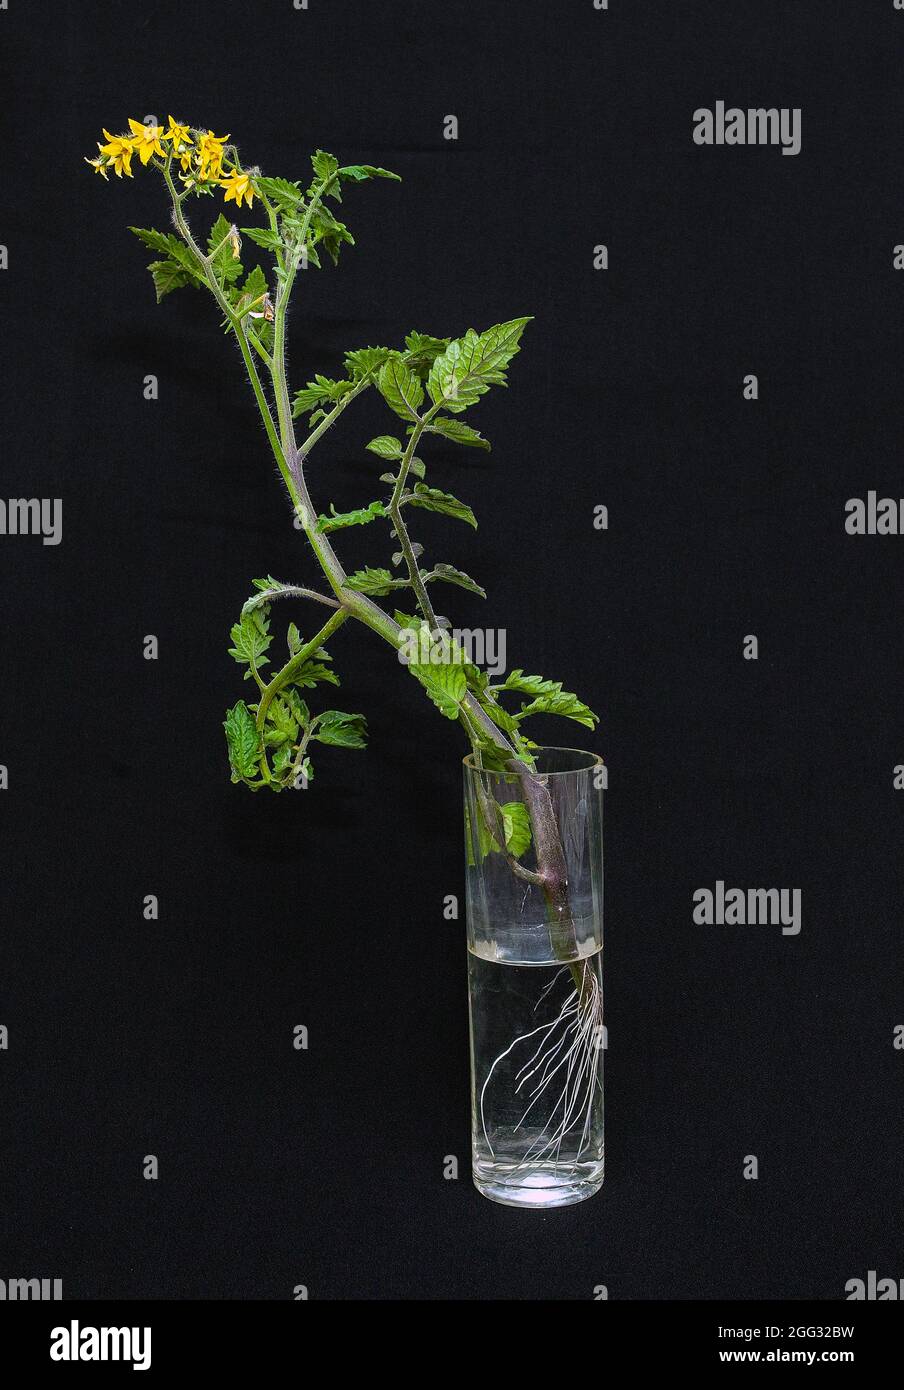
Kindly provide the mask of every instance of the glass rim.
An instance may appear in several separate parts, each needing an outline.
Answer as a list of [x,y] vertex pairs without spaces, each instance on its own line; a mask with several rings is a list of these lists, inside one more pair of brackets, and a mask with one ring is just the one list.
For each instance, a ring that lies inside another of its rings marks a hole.
[[[588,750],[558,745],[543,745],[534,752],[539,753],[572,753],[587,761],[581,765],[567,769],[546,771],[538,770],[536,775],[542,777],[563,777],[588,772],[606,766],[602,756]],[[519,774],[512,771],[500,771],[482,768],[476,762],[472,751],[462,758],[463,766],[469,771],[483,773],[488,776],[509,777]]]

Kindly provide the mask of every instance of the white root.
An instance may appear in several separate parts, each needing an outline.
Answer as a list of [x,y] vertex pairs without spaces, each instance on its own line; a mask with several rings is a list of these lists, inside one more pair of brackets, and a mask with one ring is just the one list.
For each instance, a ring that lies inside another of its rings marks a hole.
[[[602,1093],[600,1074],[600,1047],[603,1034],[602,993],[594,966],[584,960],[580,986],[569,990],[554,1019],[520,1035],[493,1060],[480,1092],[480,1110],[483,1133],[490,1155],[496,1158],[486,1121],[486,1096],[496,1071],[514,1050],[536,1039],[533,1050],[514,1077],[514,1091],[528,1102],[514,1128],[515,1135],[532,1115],[531,1129],[539,1128],[539,1133],[515,1165],[514,1171],[552,1158],[559,1165],[564,1141],[570,1136],[568,1168],[576,1167],[588,1146],[596,1095]],[[535,1006],[535,1012],[544,1004],[558,981],[570,971],[564,966],[545,986]],[[572,1133],[580,1124],[578,1135]]]

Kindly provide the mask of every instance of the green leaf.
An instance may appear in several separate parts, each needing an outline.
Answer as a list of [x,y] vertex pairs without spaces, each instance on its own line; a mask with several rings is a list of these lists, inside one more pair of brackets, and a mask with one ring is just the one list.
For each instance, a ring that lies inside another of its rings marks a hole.
[[272,640],[269,630],[269,619],[264,609],[256,610],[242,614],[240,622],[232,627],[230,634],[234,645],[229,650],[229,654],[239,663],[248,665],[249,669],[245,674],[246,679],[252,676],[251,666],[260,667],[268,663],[269,659],[264,655]]
[[191,283],[199,283],[186,270],[174,261],[170,260],[152,262],[149,267],[155,286],[157,302],[161,302],[165,295],[176,289]]
[[350,714],[335,710],[328,710],[317,716],[313,739],[328,745],[357,749],[365,749],[367,741],[367,730],[365,716],[358,714]]
[[303,202],[303,195],[298,183],[288,181],[280,178],[264,177],[259,176],[256,180],[259,189],[269,201],[276,204],[282,209],[291,209],[296,208]]
[[338,161],[333,155],[318,149],[311,157],[311,163],[318,180],[324,182],[332,178],[339,169]]
[[297,586],[290,585],[276,579],[272,575],[264,578],[257,578],[252,581],[252,585],[258,592],[246,601],[242,609],[242,616],[247,614],[285,593],[297,592]]
[[[326,649],[321,647],[314,652],[293,675],[290,683],[302,688],[312,688],[320,682],[328,683],[338,686],[340,682],[338,677],[332,669],[330,663],[331,659]],[[295,654],[303,644],[296,632],[297,644],[291,654]]]
[[208,239],[208,254],[213,256],[213,267],[218,280],[223,285],[233,285],[244,274],[241,259],[235,256],[230,236],[233,224],[221,213],[213,224]]
[[426,380],[433,363],[438,356],[446,350],[449,340],[437,338],[416,332],[408,333],[405,342],[405,361],[422,380]]
[[308,382],[306,388],[296,392],[293,404],[293,418],[318,406],[337,404],[355,383],[350,380],[336,381],[317,374],[313,381]]
[[405,500],[409,505],[440,513],[466,522],[476,528],[477,520],[471,508],[450,494],[421,483],[417,483],[413,492]]
[[316,529],[320,533],[327,533],[354,525],[365,524],[377,518],[387,516],[386,506],[381,501],[374,501],[365,508],[356,509],[345,513],[337,513],[333,508],[330,516],[319,516]]
[[395,589],[408,586],[409,580],[395,579],[387,568],[380,567],[376,568],[367,567],[348,576],[345,582],[347,587],[355,591],[375,596],[384,596]]
[[251,227],[242,227],[241,231],[242,235],[248,238],[256,244],[264,249],[275,252],[282,249],[283,243],[280,235],[269,228]]
[[295,688],[290,686],[284,692],[284,697],[291,710],[294,717],[300,727],[306,729],[311,719],[310,711],[307,704],[300,696]]
[[409,364],[412,358],[423,358],[432,361],[446,349],[449,343],[449,338],[439,338],[413,331],[406,336],[405,341]]
[[551,681],[536,675],[525,676],[521,669],[516,669],[509,673],[504,684],[491,687],[492,692],[507,690],[528,694],[536,697],[529,703],[523,704],[520,711],[514,716],[519,722],[528,716],[539,713],[553,714],[570,718],[593,730],[599,718],[575,694],[563,690],[560,682]]
[[265,738],[267,746],[278,746],[296,741],[298,733],[298,723],[287,701],[276,695],[267,708]]
[[448,660],[425,663],[417,661],[409,661],[409,668],[424,687],[428,695],[443,715],[450,719],[457,719],[460,705],[467,692],[467,678],[462,664]]
[[527,806],[519,800],[505,803],[498,803],[501,814],[506,847],[515,858],[520,858],[531,845],[531,825]]
[[386,435],[382,435],[371,440],[365,447],[383,459],[391,460],[400,459],[404,453],[401,443],[397,438]]
[[414,421],[418,419],[417,409],[424,400],[424,388],[418,377],[399,359],[389,359],[380,370],[378,380],[378,390],[393,410],[405,420]]
[[305,663],[293,678],[293,683],[300,688],[313,688],[319,683],[329,683],[337,686],[341,683],[332,668],[323,663],[312,660]]
[[381,347],[366,347],[346,353],[344,363],[349,376],[358,381],[379,369],[390,357],[399,355],[392,350]]
[[541,696],[529,704],[522,707],[517,717],[519,722],[530,715],[538,713],[553,714],[567,717],[592,730],[598,721],[598,716],[591,711],[587,705],[571,692],[560,691],[554,694]]
[[373,178],[385,178],[401,182],[401,176],[385,169],[369,165],[349,165],[337,169],[339,177],[348,181],[358,182]]
[[154,230],[131,227],[130,229],[147,247],[163,255],[165,259],[152,262],[149,267],[155,286],[158,304],[172,290],[188,284],[203,284],[203,276],[192,252],[179,237]]
[[519,349],[519,341],[524,328],[531,318],[525,317],[497,325],[478,335],[472,328],[461,339],[453,340],[442,355],[435,360],[428,378],[428,391],[434,403],[458,414],[474,403],[493,385],[506,385],[505,368]]
[[562,690],[561,683],[548,680],[539,676],[533,675],[525,676],[522,669],[518,668],[513,670],[508,674],[504,683],[493,687],[494,691],[505,690],[512,690],[535,695],[551,693],[557,693]]
[[283,743],[273,754],[271,766],[272,771],[271,780],[269,784],[271,790],[277,791],[288,787],[292,783],[294,766],[295,751],[291,743]]
[[269,287],[267,278],[260,266],[255,265],[249,272],[240,288],[240,296],[246,296],[252,299],[257,299],[262,295],[267,292]]
[[437,579],[454,584],[480,596],[486,598],[486,591],[465,573],[448,564],[436,564],[433,569],[422,576],[425,581]]
[[253,780],[258,774],[258,761],[262,751],[260,737],[253,717],[244,701],[240,700],[234,707],[227,711],[224,723],[233,782]]
[[[247,326],[266,349],[272,344],[273,325],[263,318],[262,298],[267,292],[269,288],[266,276],[260,267],[256,265],[249,272],[241,287],[234,286],[226,291],[233,309],[244,317],[250,312],[254,317]],[[224,321],[224,327],[228,329],[230,325]]]
[[184,244],[175,234],[165,234],[154,229],[146,229],[130,226],[129,230],[150,249],[173,259],[178,259],[180,253],[186,249]]
[[478,431],[462,421],[443,416],[435,416],[427,428],[431,431],[459,444],[480,448],[489,451],[491,447],[490,443]]

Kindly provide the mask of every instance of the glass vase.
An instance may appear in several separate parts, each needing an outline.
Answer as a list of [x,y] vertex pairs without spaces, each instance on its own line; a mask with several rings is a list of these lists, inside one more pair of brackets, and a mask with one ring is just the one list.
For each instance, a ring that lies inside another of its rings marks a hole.
[[536,751],[534,773],[497,772],[480,768],[472,755],[464,759],[467,917],[472,1097],[472,1165],[477,1190],[494,1201],[513,1206],[552,1207],[579,1202],[599,1190],[604,1176],[602,954],[603,886],[602,803],[607,771],[598,756],[572,749],[548,748]]

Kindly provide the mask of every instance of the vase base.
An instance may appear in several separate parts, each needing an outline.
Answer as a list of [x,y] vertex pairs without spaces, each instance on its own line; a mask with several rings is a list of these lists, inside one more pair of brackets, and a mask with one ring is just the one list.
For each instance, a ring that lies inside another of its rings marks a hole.
[[576,1204],[587,1199],[599,1191],[603,1183],[603,1164],[600,1162],[569,1168],[541,1164],[524,1166],[480,1163],[474,1167],[473,1182],[478,1191],[490,1200],[508,1206],[546,1209]]

